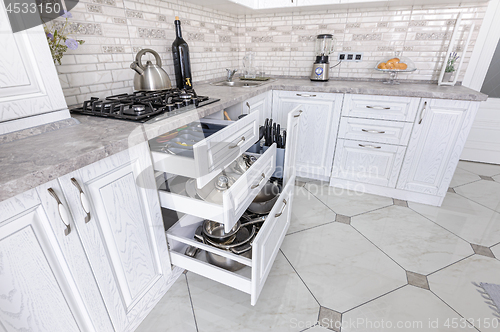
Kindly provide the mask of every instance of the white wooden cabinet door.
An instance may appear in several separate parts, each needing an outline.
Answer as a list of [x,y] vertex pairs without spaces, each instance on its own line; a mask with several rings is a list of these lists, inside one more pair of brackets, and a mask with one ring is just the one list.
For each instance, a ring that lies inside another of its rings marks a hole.
[[410,139],[400,176],[396,188],[406,190],[440,196],[445,196],[447,190],[474,119],[479,103],[464,101],[443,100],[435,99],[422,99]]
[[90,221],[85,223],[86,214],[80,201],[80,191],[65,179],[61,179],[72,206],[80,235],[103,299],[115,330],[124,331],[138,324],[151,309],[152,305],[164,294],[171,271],[170,261],[149,149],[147,143],[143,143],[79,170],[75,178],[90,201]]
[[[38,26],[22,32],[12,33],[3,1],[0,6],[0,123],[33,115],[67,109],[67,107],[53,61],[46,40],[45,34],[42,27]],[[68,119],[70,113],[66,111]]]
[[[72,232],[65,236],[64,231],[65,227],[60,219],[59,214],[56,219],[50,221],[35,190],[31,190],[0,203],[0,331],[95,331],[66,262],[62,250],[68,249],[59,245],[62,238],[78,240],[77,234]],[[54,199],[54,205],[58,206]],[[59,223],[60,227],[55,224]]]
[[395,188],[403,160],[406,148],[401,146],[360,141],[338,139],[332,173],[332,179],[336,178],[350,180],[363,183],[368,183],[386,187]]
[[279,91],[273,91],[273,106],[272,111],[273,121],[278,123],[285,129],[289,112],[300,106],[301,113],[297,149],[297,160],[296,164],[297,176],[322,180],[327,180],[330,178],[341,111],[343,94]]

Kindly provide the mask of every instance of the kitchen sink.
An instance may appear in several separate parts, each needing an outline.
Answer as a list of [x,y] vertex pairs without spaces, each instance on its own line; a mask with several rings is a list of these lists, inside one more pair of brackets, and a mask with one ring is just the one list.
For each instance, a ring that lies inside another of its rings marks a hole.
[[241,87],[246,88],[259,86],[269,82],[269,81],[258,82],[250,81],[222,81],[218,82],[215,82],[210,84],[217,86]]

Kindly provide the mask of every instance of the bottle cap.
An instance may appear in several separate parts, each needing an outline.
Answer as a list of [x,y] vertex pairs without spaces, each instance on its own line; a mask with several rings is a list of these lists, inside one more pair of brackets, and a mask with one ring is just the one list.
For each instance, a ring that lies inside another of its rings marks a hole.
[[176,15],[175,20],[179,20],[179,17],[177,16]]

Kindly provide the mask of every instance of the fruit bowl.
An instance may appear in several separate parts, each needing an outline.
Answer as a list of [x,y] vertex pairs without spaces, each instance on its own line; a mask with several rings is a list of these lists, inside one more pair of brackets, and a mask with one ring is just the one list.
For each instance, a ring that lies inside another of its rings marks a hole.
[[406,57],[399,56],[400,52],[395,52],[395,57],[387,58],[378,62],[374,69],[378,71],[390,73],[390,79],[382,83],[395,85],[400,83],[396,81],[398,73],[408,73],[416,71],[416,67],[412,60]]

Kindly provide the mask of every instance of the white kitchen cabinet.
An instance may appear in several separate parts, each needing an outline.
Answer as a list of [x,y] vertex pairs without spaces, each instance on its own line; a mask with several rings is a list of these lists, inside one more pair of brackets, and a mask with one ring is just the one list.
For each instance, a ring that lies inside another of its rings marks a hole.
[[310,6],[325,5],[340,4],[342,0],[294,0],[297,2],[297,6]]
[[297,0],[275,0],[269,1],[271,0],[257,0],[257,2],[258,8],[254,8],[257,9],[280,8],[293,7],[297,5]]
[[[284,187],[279,197],[252,243],[251,253],[251,259],[201,243],[193,239],[195,231],[202,223],[204,219],[190,214],[184,215],[177,223],[167,230],[167,237],[169,244],[171,258],[174,265],[219,282],[251,295],[251,305],[256,304],[290,224],[295,184],[295,168],[287,163],[292,162],[295,158],[298,134],[300,127],[299,123],[302,119],[301,113],[297,108],[290,112],[288,125],[290,129],[290,133],[285,162],[285,175],[283,183]],[[240,263],[247,266],[241,270],[232,272],[208,263],[203,251],[207,251]],[[187,256],[185,252],[189,245],[203,250],[195,258]],[[265,152],[275,154],[275,144]],[[251,202],[245,202],[242,206],[245,210]]]
[[287,116],[289,112],[299,106],[302,112],[299,135],[298,136],[296,169],[297,167],[297,176],[321,180],[326,180],[330,178],[334,154],[342,106],[343,94],[339,94],[308,92],[273,91],[273,104],[272,113],[273,121],[279,123],[282,127],[282,129],[286,129]]
[[430,99],[422,99],[416,121],[414,125],[398,182],[396,187],[403,190],[439,196],[444,197],[454,172],[479,105],[477,102]]
[[[0,203],[0,325],[3,331],[95,331],[94,327],[65,258],[64,251],[71,248],[60,244],[78,240],[78,235],[73,229],[68,235],[63,232],[66,228],[59,214],[55,215],[45,210],[37,193],[34,189]],[[54,199],[50,204],[57,211],[59,206]],[[67,208],[65,204],[59,207],[63,215]],[[70,216],[66,213],[65,222],[72,223]],[[57,195],[63,194],[56,188]]]
[[395,188],[400,171],[406,147],[362,141],[358,141],[338,139],[337,142],[335,158],[331,177],[333,182],[336,179],[343,179],[355,181],[361,183],[368,183],[386,187]]
[[340,123],[338,138],[390,144],[406,146],[408,143],[411,132],[414,123],[404,122],[390,121],[370,119],[362,119],[358,118],[342,117]]
[[13,33],[9,21],[3,1],[0,5],[0,33],[2,41],[0,51],[0,134],[25,128],[19,119],[41,114],[52,112],[52,115],[41,117],[37,125],[70,117],[61,87],[42,26],[38,26],[22,32]]
[[[167,282],[171,269],[158,195],[152,167],[151,158],[147,143],[142,143],[77,171],[59,179],[71,208],[75,222],[87,259],[90,264],[108,315],[116,331],[124,331],[136,326],[151,309],[151,304],[156,302],[166,292]],[[81,191],[88,201],[82,199]]]
[[243,103],[244,113],[249,113],[258,112],[260,120],[260,125],[263,125],[266,118],[270,118],[272,113],[271,114],[272,102],[272,91],[267,91],[267,92],[251,98],[247,100]]

